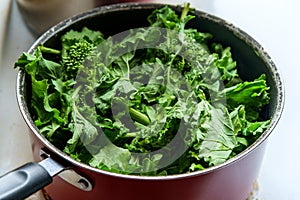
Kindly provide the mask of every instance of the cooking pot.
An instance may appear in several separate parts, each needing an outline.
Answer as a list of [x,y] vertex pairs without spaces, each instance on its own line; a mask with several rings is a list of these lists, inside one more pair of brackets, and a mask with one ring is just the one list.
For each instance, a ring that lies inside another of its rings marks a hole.
[[[216,166],[192,173],[163,176],[146,176],[122,175],[97,169],[77,161],[68,156],[53,145],[41,134],[34,124],[28,111],[27,98],[28,85],[25,74],[20,71],[17,77],[17,98],[20,110],[29,128],[33,154],[35,162],[26,164],[0,178],[0,199],[22,199],[43,187],[49,197],[54,200],[59,199],[113,199],[133,200],[137,199],[150,200],[156,199],[215,200],[242,200],[248,197],[257,178],[262,161],[268,137],[274,129],[280,118],[284,103],[284,90],[281,75],[270,57],[259,43],[245,32],[226,21],[210,14],[197,10],[193,13],[197,16],[188,25],[201,31],[213,33],[215,41],[231,48],[238,65],[239,74],[245,80],[251,80],[265,72],[267,78],[267,82],[270,87],[270,104],[264,109],[262,114],[267,117],[271,117],[271,122],[268,128],[254,143],[241,153],[225,162]],[[33,53],[36,48],[42,44],[49,47],[57,47],[60,42],[60,37],[69,30],[79,30],[85,26],[93,30],[99,30],[106,35],[112,35],[133,28],[148,26],[146,18],[154,9],[161,8],[164,4],[148,3],[125,3],[99,7],[65,20],[45,32],[32,46],[28,52]],[[179,12],[183,9],[179,6],[169,5]]]

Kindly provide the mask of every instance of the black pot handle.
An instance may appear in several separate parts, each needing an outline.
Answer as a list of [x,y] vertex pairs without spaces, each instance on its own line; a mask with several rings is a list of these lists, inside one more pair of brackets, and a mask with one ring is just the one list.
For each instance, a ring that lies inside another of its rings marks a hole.
[[62,166],[53,161],[50,157],[38,163],[28,163],[0,177],[0,200],[22,200],[41,189],[52,182],[52,177],[65,169]]

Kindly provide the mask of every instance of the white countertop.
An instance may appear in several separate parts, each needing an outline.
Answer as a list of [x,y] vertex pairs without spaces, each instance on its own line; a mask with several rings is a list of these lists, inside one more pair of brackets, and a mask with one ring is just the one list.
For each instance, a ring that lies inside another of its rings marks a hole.
[[[300,41],[300,26],[298,20],[300,17],[300,1],[296,0],[253,0],[249,1],[233,0],[191,0],[191,5],[199,9],[223,18],[231,22],[245,31],[253,37],[266,49],[281,72],[284,80],[286,93],[286,101],[284,111],[281,120],[269,139],[263,163],[258,180],[259,188],[258,200],[299,200],[300,170],[299,149],[300,133],[297,132],[297,125],[300,124],[300,106],[298,102],[300,98],[298,83],[300,71],[300,67],[298,62]],[[1,20],[0,32],[6,36],[2,45],[2,55],[0,71],[0,175],[31,160],[31,150],[27,133],[27,128],[18,110],[15,95],[15,88],[16,70],[13,69],[13,64],[23,51],[27,51],[35,39],[28,30],[24,24],[14,2],[12,8],[6,32],[3,24],[5,20]],[[185,1],[177,0],[160,2],[173,3],[182,3]]]

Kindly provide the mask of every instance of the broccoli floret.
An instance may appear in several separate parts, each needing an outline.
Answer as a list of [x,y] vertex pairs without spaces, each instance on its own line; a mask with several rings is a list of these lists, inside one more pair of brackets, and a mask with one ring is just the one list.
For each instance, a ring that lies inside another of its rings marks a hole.
[[98,44],[104,40],[102,32],[96,31],[92,31],[85,27],[80,32],[73,30],[68,32],[61,38],[62,42],[62,54],[61,52],[63,71],[63,79],[67,80],[76,78],[77,73],[80,68],[83,67],[83,63],[87,57]]
[[83,40],[79,42],[78,42],[73,45],[71,45],[67,51],[65,56],[62,56],[63,72],[64,80],[75,79],[78,71],[83,65],[84,61],[94,48],[94,45],[84,40]]
[[72,79],[75,79],[77,74],[78,70],[82,67],[85,60],[92,51],[99,44],[104,41],[103,34],[98,31],[93,31],[85,27],[80,32],[73,30],[71,30],[64,35],[63,35],[61,39],[62,43],[62,50],[57,50],[52,48],[41,46],[40,48],[42,52],[53,56],[54,54],[55,56],[59,55],[60,57],[62,68],[62,77],[64,81]]

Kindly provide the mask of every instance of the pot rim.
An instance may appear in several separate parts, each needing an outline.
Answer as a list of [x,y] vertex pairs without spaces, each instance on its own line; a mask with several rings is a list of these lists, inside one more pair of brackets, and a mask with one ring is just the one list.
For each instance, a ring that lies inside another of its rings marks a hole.
[[[242,159],[249,154],[267,139],[278,123],[284,108],[284,87],[281,75],[275,64],[269,55],[259,43],[247,33],[231,23],[214,15],[196,9],[193,13],[197,16],[222,25],[249,45],[260,57],[271,72],[276,83],[277,96],[276,107],[269,126],[257,140],[242,152],[237,155],[218,165],[207,168],[206,169],[189,173],[161,176],[150,176],[132,175],[120,174],[95,168],[75,160],[57,148],[42,135],[34,124],[31,118],[24,95],[25,91],[24,85],[25,81],[25,75],[21,70],[17,74],[16,95],[19,108],[23,118],[29,128],[40,141],[50,150],[73,165],[98,173],[121,178],[144,180],[168,180],[193,177],[207,174],[219,170],[232,164]],[[176,9],[176,6],[171,4],[157,3],[120,3],[105,6],[101,6],[78,14],[66,19],[55,25],[39,37],[32,45],[27,52],[32,54],[37,46],[46,42],[50,38],[59,32],[81,20],[103,14],[116,11],[117,10],[127,10],[143,8],[144,9],[155,9],[167,5]]]

